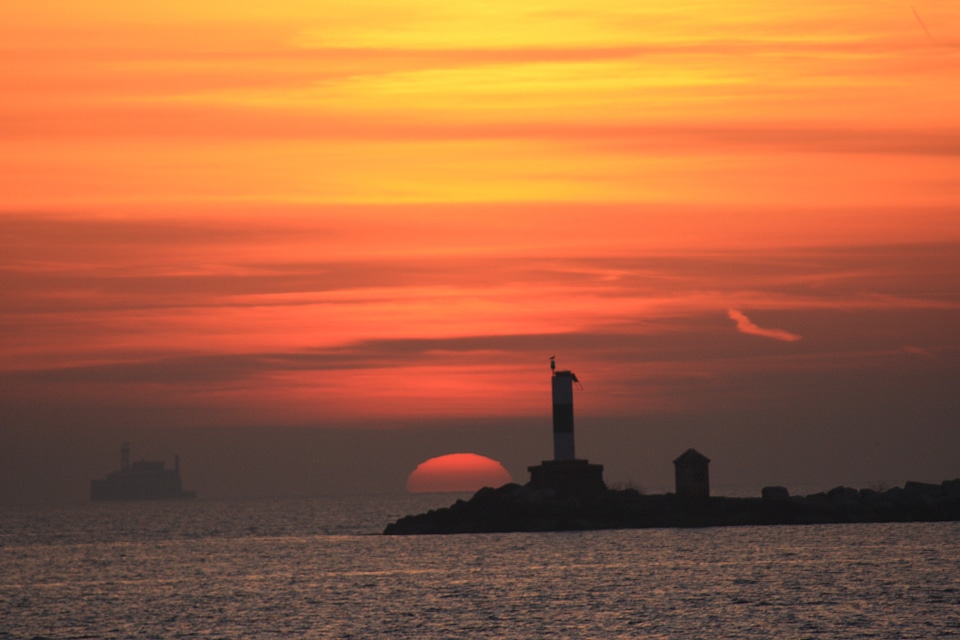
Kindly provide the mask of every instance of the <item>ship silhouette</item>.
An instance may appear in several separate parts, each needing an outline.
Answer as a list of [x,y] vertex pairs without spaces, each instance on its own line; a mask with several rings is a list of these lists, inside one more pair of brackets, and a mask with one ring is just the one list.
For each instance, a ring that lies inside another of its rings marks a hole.
[[110,473],[104,478],[91,480],[91,501],[130,500],[193,499],[196,495],[196,491],[185,491],[182,486],[179,464],[179,457],[175,456],[174,469],[166,469],[164,461],[130,461],[130,446],[125,442],[121,448],[121,468]]

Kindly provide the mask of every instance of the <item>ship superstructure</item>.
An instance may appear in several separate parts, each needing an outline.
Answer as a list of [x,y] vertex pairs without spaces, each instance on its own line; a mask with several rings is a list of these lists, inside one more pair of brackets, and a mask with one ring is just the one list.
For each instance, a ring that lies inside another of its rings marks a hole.
[[196,492],[183,490],[180,474],[179,456],[175,456],[174,469],[166,469],[164,461],[130,461],[130,446],[125,442],[121,448],[121,469],[112,472],[102,479],[91,480],[91,501],[120,500],[190,499],[196,497]]

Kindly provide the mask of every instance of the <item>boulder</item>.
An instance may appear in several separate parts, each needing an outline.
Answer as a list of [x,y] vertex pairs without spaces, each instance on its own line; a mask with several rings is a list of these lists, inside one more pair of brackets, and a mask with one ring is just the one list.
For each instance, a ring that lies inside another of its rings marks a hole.
[[789,492],[784,486],[768,486],[763,488],[761,493],[762,497],[765,501],[787,501],[791,498]]
[[843,507],[847,507],[859,505],[861,498],[860,492],[858,490],[848,487],[839,486],[832,489],[827,493],[827,498],[831,505]]
[[953,499],[960,498],[960,479],[946,480],[940,485],[943,491],[943,495]]
[[904,487],[904,491],[909,495],[913,497],[922,497],[930,499],[935,499],[940,498],[943,494],[943,487],[939,484],[934,484],[911,481],[907,481]]

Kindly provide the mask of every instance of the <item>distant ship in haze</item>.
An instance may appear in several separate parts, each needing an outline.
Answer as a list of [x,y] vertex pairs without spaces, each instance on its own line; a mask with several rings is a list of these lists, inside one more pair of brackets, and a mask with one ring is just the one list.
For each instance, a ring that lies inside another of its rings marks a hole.
[[91,501],[124,500],[193,499],[197,492],[183,490],[180,476],[179,457],[175,456],[174,469],[165,469],[165,461],[130,461],[130,447],[128,443],[124,443],[121,448],[121,469],[112,472],[102,479],[91,480]]

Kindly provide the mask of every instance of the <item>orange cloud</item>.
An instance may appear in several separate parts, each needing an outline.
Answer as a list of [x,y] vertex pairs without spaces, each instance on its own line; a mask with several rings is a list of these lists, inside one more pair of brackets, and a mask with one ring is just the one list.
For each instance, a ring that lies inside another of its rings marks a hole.
[[728,316],[736,322],[737,329],[742,333],[752,335],[756,335],[786,342],[794,342],[800,340],[802,336],[783,330],[762,328],[750,321],[748,317],[738,310],[728,309]]

